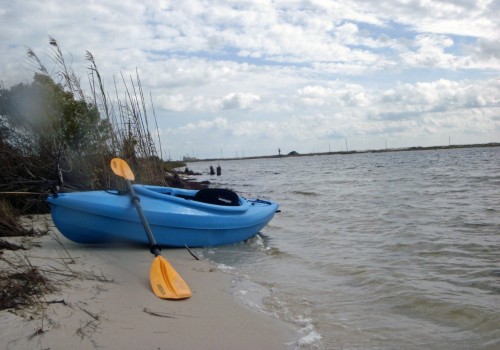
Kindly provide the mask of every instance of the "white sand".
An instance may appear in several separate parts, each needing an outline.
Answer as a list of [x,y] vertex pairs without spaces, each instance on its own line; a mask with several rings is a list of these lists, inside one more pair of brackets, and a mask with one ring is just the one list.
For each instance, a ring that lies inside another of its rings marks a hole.
[[[10,260],[26,255],[32,265],[38,266],[61,287],[59,292],[45,296],[45,307],[24,309],[15,314],[5,310],[0,312],[0,349],[215,349],[288,349],[296,347],[297,334],[291,325],[240,305],[230,293],[231,276],[215,269],[213,265],[204,260],[195,260],[185,249],[163,250],[162,254],[187,282],[193,293],[191,298],[179,301],[158,299],[152,292],[149,283],[149,267],[154,258],[145,247],[100,247],[79,245],[67,240],[54,229],[51,235],[30,239],[24,245],[32,245],[29,250],[15,253],[7,250],[3,255]],[[45,220],[51,226],[50,216],[40,216],[38,220]]]

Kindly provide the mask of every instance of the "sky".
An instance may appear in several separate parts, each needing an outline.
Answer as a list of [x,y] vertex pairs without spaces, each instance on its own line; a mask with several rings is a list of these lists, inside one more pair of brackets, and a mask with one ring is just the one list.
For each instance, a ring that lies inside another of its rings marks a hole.
[[[92,53],[108,90],[114,91],[113,78],[139,74],[143,90],[151,95],[158,127],[151,133],[160,135],[162,158],[177,160],[187,155],[199,158],[242,157],[277,154],[364,150],[421,146],[500,142],[500,0],[335,0],[281,1],[249,0],[245,1],[203,0],[162,1],[152,0],[22,1],[0,0],[0,83],[6,88],[19,83],[32,82],[33,72],[26,55],[27,48],[33,49],[47,67],[51,68],[49,37],[55,38],[85,87],[88,72],[85,51]],[[150,102],[148,116],[153,115]]]

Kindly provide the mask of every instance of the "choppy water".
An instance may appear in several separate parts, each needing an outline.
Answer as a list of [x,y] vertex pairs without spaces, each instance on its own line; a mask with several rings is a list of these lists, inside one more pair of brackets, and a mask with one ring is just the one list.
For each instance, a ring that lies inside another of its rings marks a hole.
[[[488,148],[339,155],[273,159],[221,161],[222,177],[203,176],[216,186],[232,188],[244,196],[277,200],[282,210],[262,232],[262,236],[243,244],[206,249],[201,253],[235,275],[234,294],[244,302],[295,324],[300,328],[300,348],[339,349],[500,349],[500,148]],[[193,163],[188,166],[195,171],[208,171],[209,166],[217,163]]]

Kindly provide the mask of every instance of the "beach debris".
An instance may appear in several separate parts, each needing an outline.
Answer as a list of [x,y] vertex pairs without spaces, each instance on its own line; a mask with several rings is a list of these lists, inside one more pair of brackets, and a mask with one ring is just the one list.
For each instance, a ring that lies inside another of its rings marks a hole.
[[89,336],[97,331],[100,325],[101,321],[101,316],[98,314],[93,313],[85,309],[81,308],[80,309],[80,310],[87,314],[91,319],[87,321],[81,321],[85,323],[82,326],[76,330],[75,335],[77,335],[83,340],[84,338]]
[[26,250],[26,249],[23,245],[19,245],[14,243],[11,243],[5,240],[1,239],[0,240],[0,254],[3,253],[3,250],[13,250],[11,251],[20,250]]
[[185,314],[171,313],[156,311],[152,310],[148,308],[144,307],[143,312],[144,312],[151,315],[159,317],[176,319],[177,317],[174,316],[188,317],[193,318],[197,318],[196,316],[188,315]]
[[0,272],[0,310],[32,306],[38,303],[40,297],[46,294],[54,292],[58,289],[46,275],[37,267],[31,264],[30,260],[26,256],[15,263],[2,257],[2,261],[6,262],[10,267],[12,271],[8,272],[4,271]]
[[202,175],[201,173],[195,172],[187,167],[185,167],[184,172],[184,174],[189,175]]
[[29,235],[30,232],[23,227],[20,223],[11,204],[4,200],[0,200],[0,237],[24,236]]
[[171,315],[173,314],[169,313],[161,312],[150,310],[152,309],[144,308],[143,311],[144,312],[151,315],[164,318],[172,318],[174,319],[177,318]]
[[10,237],[27,236],[31,237],[36,236],[41,236],[48,233],[48,228],[42,229],[35,229],[32,224],[30,224],[28,219],[32,216],[25,216],[21,218],[16,212],[16,211],[9,202],[0,199],[0,237]]
[[192,257],[193,256],[196,260],[200,260],[200,259],[186,244],[185,246],[186,248]]
[[[114,283],[113,279],[107,276],[103,272],[87,271],[75,271],[70,265],[75,263],[75,260],[64,247],[61,241],[56,236],[56,241],[63,247],[63,251],[58,250],[61,255],[64,251],[64,256],[54,257],[28,256],[30,247],[38,244],[27,241],[28,246],[11,243],[0,238],[0,252],[5,254],[0,254],[0,310],[8,309],[16,312],[27,308],[32,309],[28,314],[37,314],[51,304],[66,304],[65,300],[56,299],[50,302],[45,299],[46,295],[59,291],[61,286],[65,285],[68,281],[76,279],[91,280],[108,283]],[[32,263],[33,258],[39,263]],[[49,263],[40,263],[47,260]]]

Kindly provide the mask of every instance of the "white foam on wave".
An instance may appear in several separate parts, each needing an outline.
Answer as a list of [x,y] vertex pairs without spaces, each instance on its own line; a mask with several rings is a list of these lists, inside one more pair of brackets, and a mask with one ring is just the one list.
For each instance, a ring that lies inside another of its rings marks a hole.
[[298,346],[301,347],[311,346],[318,343],[321,339],[322,338],[320,334],[315,331],[311,331],[304,336],[299,339],[297,343]]
[[246,241],[246,245],[247,244],[251,247],[259,249],[259,250],[263,251],[267,248],[266,247],[264,240],[260,234],[256,234],[256,235]]
[[220,270],[225,271],[230,270],[234,270],[234,267],[226,265],[222,263],[221,263],[217,265],[217,269]]
[[314,327],[310,318],[297,317],[296,322],[304,326],[299,331],[300,334],[306,334],[298,340],[297,344],[299,348],[310,348],[320,344],[322,338],[320,334],[314,330]]
[[[312,318],[306,317],[295,313],[299,310],[290,307],[285,300],[285,297],[280,295],[281,294],[272,287],[270,290],[271,293],[266,304],[272,311],[272,315],[275,317],[294,324],[300,327],[297,332],[299,337],[295,344],[295,349],[322,349],[323,345],[321,341],[322,337],[315,329]],[[306,302],[302,301],[303,306],[307,304]]]

